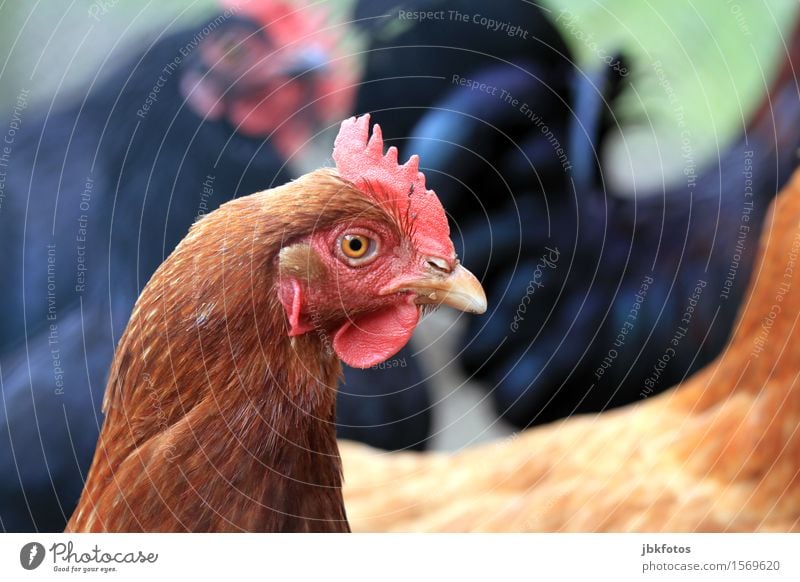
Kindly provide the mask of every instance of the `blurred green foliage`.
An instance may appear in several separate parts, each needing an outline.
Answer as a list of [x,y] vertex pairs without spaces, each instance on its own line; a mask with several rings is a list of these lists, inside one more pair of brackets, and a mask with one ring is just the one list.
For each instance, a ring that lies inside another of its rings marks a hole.
[[[602,65],[601,56],[622,52],[630,61],[630,87],[616,105],[615,112],[625,128],[625,144],[619,144],[618,155],[639,157],[641,171],[660,163],[666,166],[664,175],[680,175],[680,161],[674,159],[680,148],[682,127],[688,128],[695,161],[699,163],[713,156],[741,131],[750,114],[763,97],[778,67],[786,56],[784,45],[795,24],[798,8],[797,0],[734,0],[654,2],[650,0],[547,0],[546,4],[580,63],[587,68]],[[679,126],[679,115],[683,115],[683,127]]]
[[20,88],[30,88],[32,102],[49,101],[53,94],[68,92],[85,84],[87,75],[102,63],[110,47],[117,45],[139,48],[154,28],[162,31],[189,22],[197,21],[214,10],[215,2],[211,0],[151,0],[147,1],[125,0],[72,0],[68,2],[0,2],[0,53],[3,65],[0,69],[0,103],[13,101]]

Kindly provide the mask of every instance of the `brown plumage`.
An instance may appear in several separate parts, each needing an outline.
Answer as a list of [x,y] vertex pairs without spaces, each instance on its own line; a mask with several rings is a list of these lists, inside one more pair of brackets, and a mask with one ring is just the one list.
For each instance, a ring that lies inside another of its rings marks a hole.
[[[349,531],[341,494],[341,466],[334,431],[335,386],[340,372],[339,356],[359,355],[368,366],[393,354],[350,345],[361,338],[354,324],[410,308],[429,284],[463,292],[465,279],[453,256],[437,257],[453,267],[450,272],[432,274],[414,234],[401,232],[392,205],[385,202],[388,185],[375,184],[385,196],[380,199],[340,176],[341,171],[325,168],[281,187],[229,202],[197,223],[144,289],[118,347],[103,405],[107,415],[81,500],[66,531]],[[374,255],[370,263],[353,267],[326,243],[334,233],[353,228],[374,230]],[[403,291],[381,287],[383,271],[403,280]],[[397,253],[397,246],[411,247],[408,253]],[[467,292],[476,293],[474,277]],[[439,303],[458,304],[444,296]]]
[[507,440],[453,454],[382,454],[361,445],[340,443],[346,479],[345,498],[354,531],[800,531],[800,249],[800,171],[774,203],[766,221],[757,267],[731,340],[719,358],[680,386],[639,404],[603,414],[578,417],[527,431]]

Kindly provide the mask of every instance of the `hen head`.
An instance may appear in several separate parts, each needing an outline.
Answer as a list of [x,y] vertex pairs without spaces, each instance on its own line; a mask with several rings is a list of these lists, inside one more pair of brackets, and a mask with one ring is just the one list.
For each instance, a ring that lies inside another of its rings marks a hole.
[[328,345],[343,362],[354,367],[369,367],[389,358],[402,348],[409,339],[425,306],[445,304],[474,314],[486,311],[486,298],[478,280],[458,262],[451,240],[445,212],[434,192],[426,189],[424,176],[418,169],[418,158],[414,156],[402,165],[398,165],[396,148],[392,147],[384,154],[380,128],[377,124],[369,137],[369,114],[343,122],[333,153],[339,176],[348,184],[328,200],[339,205],[348,199],[361,199],[353,214],[334,224],[312,232],[282,247],[279,257],[279,297],[288,317],[290,336],[315,332],[329,338]]
[[326,22],[327,14],[317,6],[308,7],[288,0],[221,0],[225,12],[210,21],[198,34],[197,48],[188,55],[181,81],[181,91],[188,107],[204,119],[225,120],[244,136],[269,137],[287,159],[320,129],[349,111],[354,97],[355,77],[351,66],[337,54],[337,47],[343,45],[339,29]]

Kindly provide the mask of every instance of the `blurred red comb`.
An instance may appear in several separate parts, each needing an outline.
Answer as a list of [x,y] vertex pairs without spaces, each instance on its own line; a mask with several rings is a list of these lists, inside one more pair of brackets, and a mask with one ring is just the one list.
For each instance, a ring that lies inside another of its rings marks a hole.
[[328,15],[327,11],[318,6],[309,9],[304,1],[295,0],[220,0],[221,6],[232,13],[241,15],[249,18],[265,27],[269,27],[271,36],[280,41],[279,44],[287,44],[306,35],[311,34],[323,28]]
[[419,170],[419,157],[413,154],[403,165],[398,165],[398,150],[392,145],[384,155],[384,145],[380,126],[375,124],[370,137],[370,115],[366,114],[360,117],[353,117],[342,122],[334,145],[333,158],[340,176],[353,183],[363,192],[374,197],[379,203],[391,205],[399,216],[408,217],[413,224],[414,237],[419,249],[430,255],[450,259],[455,255],[444,210],[435,192],[426,188],[425,177]]

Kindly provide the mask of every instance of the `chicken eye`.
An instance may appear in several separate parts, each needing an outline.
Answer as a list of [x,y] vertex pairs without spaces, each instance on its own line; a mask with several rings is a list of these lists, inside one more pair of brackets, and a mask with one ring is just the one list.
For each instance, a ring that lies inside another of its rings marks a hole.
[[226,58],[231,62],[235,63],[241,60],[245,53],[245,47],[240,43],[231,42],[226,48]]
[[347,234],[342,239],[342,250],[347,257],[352,258],[362,258],[367,252],[369,244],[369,240],[366,236]]
[[360,264],[368,260],[374,255],[377,248],[377,244],[375,240],[360,234],[344,234],[340,240],[340,250],[347,262],[351,264]]

